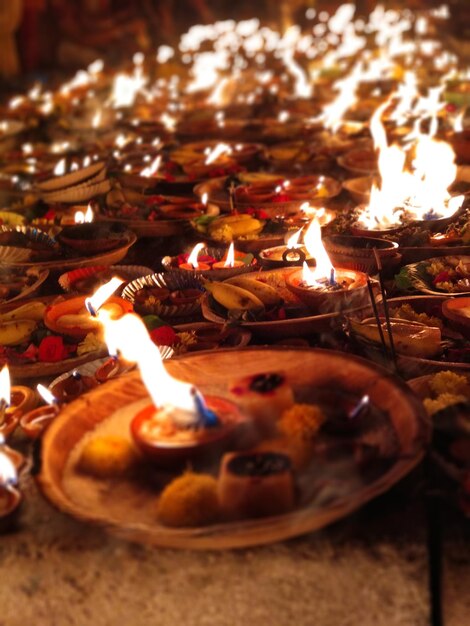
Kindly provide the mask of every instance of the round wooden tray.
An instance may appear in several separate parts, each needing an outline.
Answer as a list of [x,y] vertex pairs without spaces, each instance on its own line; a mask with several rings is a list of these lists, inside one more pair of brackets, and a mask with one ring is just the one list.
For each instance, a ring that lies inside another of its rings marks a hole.
[[428,279],[423,278],[418,272],[420,264],[426,262],[430,264],[435,261],[444,262],[445,264],[448,260],[457,258],[466,264],[470,264],[470,256],[463,256],[456,254],[450,254],[452,255],[438,257],[434,256],[418,263],[408,264],[402,268],[406,269],[409,280],[414,289],[422,293],[434,296],[447,297],[447,298],[451,297],[470,296],[470,291],[464,292],[446,292],[438,290],[432,287],[432,281],[430,276]]
[[76,269],[96,265],[112,265],[117,263],[125,257],[130,247],[134,245],[137,240],[137,236],[134,233],[130,232],[125,243],[116,248],[106,252],[84,258],[81,257],[57,259],[52,261],[38,262],[31,262],[9,263],[5,260],[4,265],[13,268],[30,268],[34,267],[40,269],[47,269],[51,271],[58,270],[64,272],[72,269]]
[[8,299],[1,303],[1,306],[21,300],[25,298],[30,298],[36,294],[39,290],[41,286],[49,276],[49,271],[45,269],[38,269],[35,282],[27,287],[20,293],[16,296],[12,298]]
[[[68,405],[45,433],[42,449],[42,467],[38,478],[39,486],[46,497],[62,511],[85,522],[97,524],[128,540],[172,548],[217,549],[238,548],[269,543],[317,530],[342,518],[385,491],[411,471],[420,461],[430,437],[430,424],[419,401],[405,384],[379,367],[362,359],[324,350],[247,348],[236,352],[224,351],[196,354],[168,361],[166,365],[171,375],[199,386],[203,393],[228,397],[227,388],[236,365],[237,376],[241,377],[282,367],[296,390],[325,387],[338,388],[360,395],[368,393],[373,404],[388,415],[399,442],[399,455],[388,469],[367,484],[322,505],[306,504],[292,513],[263,519],[234,522],[190,529],[175,529],[164,527],[152,519],[139,519],[140,507],[123,507],[117,515],[101,499],[103,483],[92,479],[89,488],[95,493],[83,498],[78,491],[71,497],[67,482],[67,466],[71,453],[84,436],[111,415],[124,406],[144,401],[148,397],[138,373],[134,372],[94,390]],[[157,492],[147,494],[147,502],[141,504],[151,508],[156,501]],[[129,411],[129,422],[133,414]]]

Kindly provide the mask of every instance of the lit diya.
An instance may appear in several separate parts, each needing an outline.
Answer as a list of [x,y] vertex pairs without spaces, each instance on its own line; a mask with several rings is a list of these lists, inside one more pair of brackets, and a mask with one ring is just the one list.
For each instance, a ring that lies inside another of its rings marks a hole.
[[316,262],[314,271],[304,262],[303,268],[288,275],[286,279],[286,286],[313,311],[321,313],[338,311],[366,304],[368,295],[367,286],[367,275],[359,271],[334,268],[324,247],[321,238],[321,229],[320,224],[316,218],[311,223],[304,237],[304,242],[307,249]]
[[7,437],[14,431],[22,415],[35,407],[37,403],[37,398],[35,392],[28,388],[23,386],[15,386],[11,387],[8,366],[5,364],[0,373],[0,436]]
[[26,436],[31,439],[37,439],[59,414],[60,408],[57,398],[43,385],[40,384],[36,386],[38,392],[47,404],[43,406],[34,409],[26,413],[20,418],[19,425]]
[[[178,270],[189,271],[205,277],[219,280],[223,280],[242,273],[249,272],[256,267],[256,261],[252,254],[248,254],[241,252],[235,250],[233,241],[225,252],[215,248],[206,248],[206,244],[202,243],[197,243],[185,260],[185,255],[174,258],[165,256],[162,260],[163,265],[167,269],[177,268]],[[204,249],[205,251],[204,255],[199,256]]]
[[[85,338],[88,333],[100,331],[100,327],[95,318],[90,317],[87,306],[87,299],[84,295],[54,303],[46,310],[44,317],[44,323],[51,330],[60,334],[77,338]],[[133,308],[131,303],[121,298],[113,296],[109,298],[105,306],[109,314],[114,318],[120,317],[126,313],[131,312]],[[121,285],[124,281],[116,277],[112,279],[114,290]]]
[[10,454],[10,450],[4,444],[3,438],[0,438],[0,531],[4,532],[10,529],[14,524],[19,507],[22,501],[22,496],[20,492],[17,488],[18,478],[18,469],[13,458]]
[[302,232],[302,228],[289,237],[285,245],[268,248],[261,251],[259,255],[260,262],[263,267],[271,269],[283,267],[298,266],[302,265],[306,260],[309,265],[313,260],[304,245],[298,243]]
[[137,363],[144,383],[148,389],[152,402],[132,416],[130,424],[131,432],[136,444],[145,455],[162,465],[169,466],[195,460],[203,456],[222,453],[233,441],[237,430],[243,419],[236,405],[223,398],[212,396],[205,397],[192,385],[172,378],[165,369],[158,347],[152,342],[142,321],[135,314],[128,314],[118,320],[112,320],[105,309],[101,308],[103,297],[95,294],[90,300],[92,309],[104,327],[105,340],[114,350],[118,350],[125,360]]

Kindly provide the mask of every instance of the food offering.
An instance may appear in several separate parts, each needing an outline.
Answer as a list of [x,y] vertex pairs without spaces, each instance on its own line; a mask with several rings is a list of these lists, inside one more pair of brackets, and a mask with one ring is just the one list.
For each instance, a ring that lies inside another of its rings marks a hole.
[[[19,380],[57,374],[105,354],[108,349],[97,331],[97,325],[88,323],[90,316],[85,314],[84,298],[56,301],[54,297],[20,301],[3,306],[0,312],[0,362],[9,366],[12,376]],[[115,299],[120,301],[113,306],[120,314],[131,309],[130,303],[120,299]]]
[[161,319],[177,323],[177,319],[197,317],[200,310],[200,306],[203,293],[202,281],[200,276],[193,272],[176,272],[171,270],[162,274],[153,274],[139,278],[129,283],[122,292],[122,297],[132,303],[137,313],[143,316],[157,316]]
[[459,484],[458,503],[467,516],[470,511],[470,492],[468,478],[470,467],[469,405],[470,401],[470,383],[468,375],[461,375],[448,370],[444,370],[432,375],[424,376],[410,380],[408,384],[421,399],[433,423],[434,430],[432,455],[447,475]]
[[[436,296],[411,296],[400,298],[395,298],[388,301],[391,328],[399,372],[408,379],[424,372],[435,372],[445,367],[457,371],[464,371],[470,368],[470,352],[464,328],[446,312],[454,309],[454,302],[458,304],[459,300],[446,300]],[[382,362],[383,358],[383,349],[377,322],[370,308],[366,308],[359,313],[348,316],[349,324],[349,332],[355,346],[370,358]],[[386,346],[391,347],[386,320],[383,309],[379,306],[379,317]]]
[[3,266],[0,270],[0,304],[4,304],[24,298],[34,296],[40,290],[41,286],[46,280],[49,274],[49,270],[44,270],[33,268],[22,270],[14,270]]
[[[39,481],[42,487],[65,511],[128,533],[138,523],[142,539],[161,545],[185,547],[229,547],[259,544],[306,532],[330,523],[382,491],[416,463],[429,436],[429,427],[419,405],[405,387],[366,363],[331,352],[263,350],[241,351],[239,360],[241,377],[228,382],[227,377],[212,380],[212,372],[223,371],[229,352],[221,352],[209,361],[203,354],[167,362],[167,371],[186,380],[186,372],[204,371],[204,378],[215,382],[199,390],[204,403],[196,409],[156,409],[150,404],[137,372],[89,392],[87,399],[94,407],[92,425],[79,418],[78,436],[61,454],[59,491],[50,472],[49,452],[59,429],[68,430],[82,411],[84,399],[71,402],[45,435],[45,460]],[[284,371],[259,371],[259,363],[275,363],[282,356]],[[298,366],[299,357],[305,365],[301,373]],[[345,368],[355,373],[345,379]]]
[[395,278],[395,282],[400,289],[409,289],[432,295],[453,295],[457,296],[470,294],[470,256],[451,256],[449,257],[438,257],[405,266]]

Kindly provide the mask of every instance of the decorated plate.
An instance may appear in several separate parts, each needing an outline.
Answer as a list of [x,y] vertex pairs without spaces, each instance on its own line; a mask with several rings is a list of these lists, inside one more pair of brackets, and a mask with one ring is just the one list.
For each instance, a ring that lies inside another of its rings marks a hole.
[[[165,547],[203,549],[238,548],[274,542],[319,529],[340,519],[389,489],[415,467],[422,458],[430,437],[430,425],[421,405],[406,385],[380,368],[363,360],[336,352],[302,349],[247,348],[238,352],[224,351],[196,354],[168,361],[166,367],[172,376],[196,385],[203,394],[237,402],[228,391],[235,377],[241,379],[281,369],[292,390],[294,402],[314,403],[324,414],[324,425],[316,440],[316,453],[292,461],[292,471],[287,458],[272,440],[261,440],[257,459],[282,459],[281,474],[292,472],[296,487],[295,497],[290,490],[290,479],[283,478],[276,497],[269,498],[271,513],[262,517],[252,517],[246,510],[240,520],[228,517],[227,507],[238,506],[221,484],[225,460],[208,465],[202,460],[197,469],[211,484],[218,483],[218,493],[217,518],[203,525],[175,528],[163,523],[158,516],[161,489],[185,470],[164,470],[146,465],[145,472],[138,472],[139,457],[132,457],[136,472],[109,476],[82,470],[83,447],[93,440],[105,442],[107,437],[117,437],[130,443],[130,423],[138,411],[149,404],[149,398],[137,372],[109,382],[68,405],[45,433],[42,448],[42,466],[38,483],[46,497],[62,511],[80,520],[98,525],[126,539]],[[357,422],[346,444],[341,429],[343,413],[366,394],[370,397],[367,414]],[[369,452],[368,460],[360,454],[367,448]]]

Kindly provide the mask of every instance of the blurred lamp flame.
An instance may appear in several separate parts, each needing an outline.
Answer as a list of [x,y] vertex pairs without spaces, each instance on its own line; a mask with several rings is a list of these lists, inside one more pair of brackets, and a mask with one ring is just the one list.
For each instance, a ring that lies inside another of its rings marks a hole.
[[187,263],[190,265],[195,269],[199,268],[198,260],[198,256],[201,251],[205,246],[205,244],[203,243],[197,243],[194,247],[189,256],[188,259]]
[[234,264],[235,257],[234,252],[234,243],[232,242],[228,248],[226,260],[224,264],[224,267],[231,268],[233,268]]
[[46,404],[53,405],[57,405],[57,400],[55,396],[43,385],[42,384],[38,384],[37,386],[37,390],[40,395],[45,402]]
[[219,143],[209,152],[206,158],[205,163],[207,165],[214,163],[220,156],[224,155],[228,155],[232,153],[232,148],[227,144],[223,143]]
[[125,282],[119,277],[113,277],[106,283],[97,289],[93,296],[85,299],[85,305],[87,309],[92,316],[96,316],[99,310],[107,300],[111,297],[118,287]]

